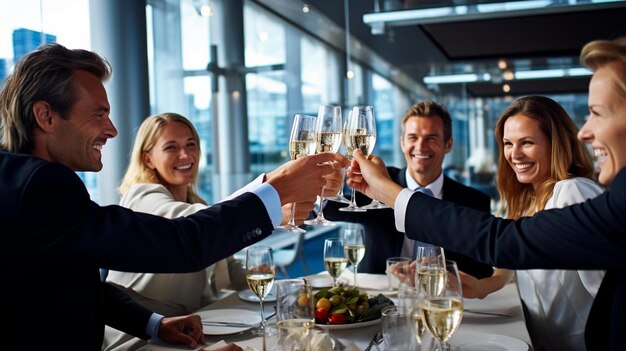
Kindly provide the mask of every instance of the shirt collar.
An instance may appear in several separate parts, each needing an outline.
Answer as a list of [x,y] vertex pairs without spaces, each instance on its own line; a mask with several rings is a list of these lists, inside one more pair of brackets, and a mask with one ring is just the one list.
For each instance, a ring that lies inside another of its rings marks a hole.
[[[425,187],[432,191],[435,198],[440,199],[442,198],[442,192],[444,176],[442,171],[439,176],[435,180],[435,181],[431,183],[426,185]],[[406,174],[407,188],[414,191],[420,186],[411,176],[407,167]]]

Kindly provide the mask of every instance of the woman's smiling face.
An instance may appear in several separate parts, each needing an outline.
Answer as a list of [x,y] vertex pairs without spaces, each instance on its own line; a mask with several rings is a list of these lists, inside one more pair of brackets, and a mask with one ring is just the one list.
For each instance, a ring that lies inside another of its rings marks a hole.
[[589,118],[578,134],[579,139],[590,145],[596,158],[599,169],[599,182],[606,185],[611,183],[618,172],[626,166],[626,98],[618,92],[616,84],[611,76],[617,74],[626,74],[626,67],[615,64],[608,64],[597,69],[591,80],[589,88]]
[[516,114],[505,120],[503,137],[504,153],[505,158],[515,173],[519,182],[526,184],[532,184],[534,188],[548,179],[551,173],[551,143],[547,136],[542,132],[538,121],[523,114]]

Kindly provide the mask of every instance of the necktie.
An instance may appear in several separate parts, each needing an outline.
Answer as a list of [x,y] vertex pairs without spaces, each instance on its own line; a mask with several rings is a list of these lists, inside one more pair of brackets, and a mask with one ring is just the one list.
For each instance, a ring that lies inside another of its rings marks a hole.
[[[414,244],[413,253],[413,259],[415,259],[417,254],[418,249],[418,246],[430,246],[432,245],[426,243],[415,240]],[[414,190],[417,192],[420,192],[431,197],[435,197],[434,196],[433,192],[429,189],[421,186]]]

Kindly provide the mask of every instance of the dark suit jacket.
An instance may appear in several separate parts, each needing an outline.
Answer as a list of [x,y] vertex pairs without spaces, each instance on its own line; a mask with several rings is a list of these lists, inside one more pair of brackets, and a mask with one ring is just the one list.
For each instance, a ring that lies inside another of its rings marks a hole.
[[0,279],[2,283],[0,303],[0,310],[5,320],[4,327],[0,329],[0,344],[15,342],[22,347],[29,348],[28,342],[44,342],[68,349],[100,351],[105,323],[137,336],[146,338],[144,331],[150,313],[130,302],[114,288],[100,282],[98,267],[127,271],[165,273],[197,271],[269,235],[273,227],[264,205],[256,195],[248,193],[185,218],[170,220],[146,214],[136,213],[119,206],[101,207],[91,201],[85,187],[77,175],[67,167],[30,156],[0,152]]
[[[626,254],[626,167],[617,175],[609,191],[584,203],[560,209],[542,211],[532,217],[526,217],[517,221],[505,220],[443,201],[435,201],[420,194],[413,194],[408,205],[405,226],[408,237],[443,245],[499,267],[514,269],[539,269],[606,270],[606,274],[593,303],[587,323],[585,337],[588,350],[626,350]],[[473,235],[457,235],[462,230]],[[429,218],[420,222],[418,218]]]
[[[330,201],[325,204],[324,214],[327,219],[362,223],[365,227],[365,235],[366,253],[358,268],[359,272],[376,273],[385,273],[387,258],[400,256],[405,234],[395,230],[394,209],[371,210],[365,213],[339,212],[339,208],[346,205]],[[490,199],[487,195],[472,188],[463,185],[445,176],[442,191],[443,199],[486,212],[490,212]],[[466,256],[458,254],[446,248],[445,252],[446,258],[457,261],[459,269],[478,278],[490,277],[493,273],[493,268],[489,265],[478,262]],[[388,167],[387,169],[391,178],[398,184],[407,187],[406,174],[406,168],[399,169],[394,167]],[[357,193],[357,205],[362,206],[373,201],[362,193]]]

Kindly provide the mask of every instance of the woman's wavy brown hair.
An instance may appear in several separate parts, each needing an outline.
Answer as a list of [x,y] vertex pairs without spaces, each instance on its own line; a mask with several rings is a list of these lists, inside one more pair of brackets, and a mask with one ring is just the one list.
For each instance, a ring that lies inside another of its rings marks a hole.
[[[541,96],[526,96],[513,101],[501,115],[496,126],[496,137],[499,149],[499,155],[497,175],[497,187],[501,200],[498,210],[499,216],[505,212],[505,217],[515,219],[524,216],[528,216],[544,209],[547,201],[552,195],[555,183],[561,180],[576,177],[593,178],[593,166],[591,156],[582,142],[577,139],[577,127],[564,109],[552,99]],[[551,156],[550,177],[535,190],[532,184],[524,184],[519,182],[514,171],[504,157],[504,126],[507,119],[516,115],[524,115],[537,121],[541,131],[549,140],[551,147]]]

